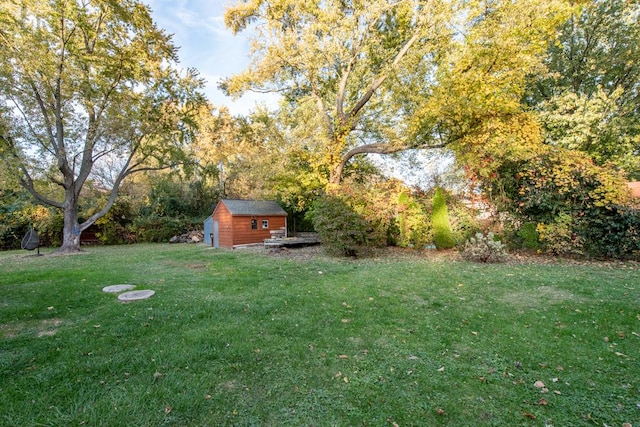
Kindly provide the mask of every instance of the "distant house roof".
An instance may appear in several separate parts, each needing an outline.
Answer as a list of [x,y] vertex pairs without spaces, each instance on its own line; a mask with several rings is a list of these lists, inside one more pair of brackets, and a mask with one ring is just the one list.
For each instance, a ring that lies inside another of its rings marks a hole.
[[233,215],[261,215],[265,216],[269,215],[280,216],[286,216],[287,214],[277,202],[273,201],[242,200],[222,199],[221,201]]

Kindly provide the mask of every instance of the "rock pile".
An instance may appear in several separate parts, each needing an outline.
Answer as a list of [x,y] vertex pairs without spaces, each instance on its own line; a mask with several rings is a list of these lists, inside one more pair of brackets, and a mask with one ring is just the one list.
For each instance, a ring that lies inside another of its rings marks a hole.
[[169,243],[201,243],[204,239],[204,230],[193,230],[186,233],[179,235],[174,235],[169,241]]

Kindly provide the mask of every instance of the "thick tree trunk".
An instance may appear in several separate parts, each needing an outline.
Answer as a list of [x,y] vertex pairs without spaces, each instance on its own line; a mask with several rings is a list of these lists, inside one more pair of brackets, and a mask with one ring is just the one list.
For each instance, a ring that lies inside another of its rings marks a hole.
[[64,216],[63,239],[62,245],[58,250],[58,252],[65,253],[80,252],[80,237],[81,231],[78,219],[78,205],[77,200],[73,194],[67,194],[64,206]]

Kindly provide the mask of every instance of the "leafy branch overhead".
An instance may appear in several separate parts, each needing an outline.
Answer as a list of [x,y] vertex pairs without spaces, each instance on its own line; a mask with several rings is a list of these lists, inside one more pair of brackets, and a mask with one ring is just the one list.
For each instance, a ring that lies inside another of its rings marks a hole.
[[224,81],[222,87],[230,94],[239,95],[248,90],[281,93],[291,114],[307,127],[308,137],[301,142],[318,148],[318,162],[327,168],[329,182],[338,184],[350,160],[356,155],[370,153],[388,154],[414,148],[459,147],[469,143],[469,136],[477,132],[478,127],[507,116],[524,114],[520,102],[525,86],[525,77],[540,68],[542,54],[559,25],[566,20],[573,9],[569,2],[559,1],[466,1],[444,2],[428,0],[379,0],[367,2],[322,1],[300,2],[289,0],[274,2],[255,0],[228,7],[224,21],[234,32],[253,31],[252,63],[245,71]]

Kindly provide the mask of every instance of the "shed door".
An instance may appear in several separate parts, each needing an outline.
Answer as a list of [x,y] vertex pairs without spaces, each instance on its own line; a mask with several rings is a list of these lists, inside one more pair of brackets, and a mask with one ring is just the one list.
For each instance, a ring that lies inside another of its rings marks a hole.
[[219,222],[217,221],[213,221],[213,244],[214,248],[219,248]]
[[212,223],[211,216],[204,221],[204,243],[207,245],[211,245],[213,244],[212,239]]

